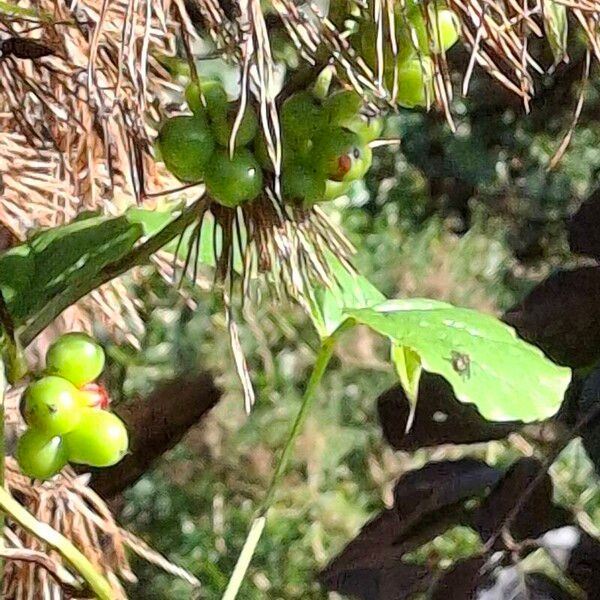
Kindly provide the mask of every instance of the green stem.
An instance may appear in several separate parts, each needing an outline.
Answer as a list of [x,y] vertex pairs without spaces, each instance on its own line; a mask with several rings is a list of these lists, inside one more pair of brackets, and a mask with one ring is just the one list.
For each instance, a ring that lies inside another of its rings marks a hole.
[[47,303],[39,312],[30,323],[26,325],[20,333],[19,338],[25,348],[32,340],[67,308],[95,289],[128,271],[134,267],[146,264],[150,257],[184,231],[195,219],[197,215],[197,204],[194,204],[183,211],[181,215],[172,221],[150,238],[135,248],[125,256],[105,266],[92,277],[86,280],[81,281],[67,289],[64,293],[58,294]]
[[114,599],[114,593],[108,581],[101,575],[97,571],[88,559],[64,536],[45,523],[39,521],[23,507],[20,503],[16,501],[4,487],[0,487],[0,510],[10,516],[12,520],[29,533],[45,543],[60,554],[82,577],[91,591],[101,600],[110,600]]
[[267,514],[274,501],[276,492],[282,480],[294,449],[296,441],[301,432],[315,401],[316,393],[332,355],[336,338],[349,323],[347,322],[322,342],[313,370],[305,391],[301,405],[277,464],[265,497],[259,507],[256,516],[253,520],[247,537],[224,594],[221,600],[235,600],[266,524]]
[[[5,427],[5,398],[8,385],[6,379],[4,363],[0,357],[0,445],[0,488],[4,490],[5,480],[5,458],[6,450]],[[4,578],[4,561],[0,561],[0,589]],[[0,532],[4,532],[5,519],[0,513]],[[4,547],[4,535],[0,535],[0,547]]]

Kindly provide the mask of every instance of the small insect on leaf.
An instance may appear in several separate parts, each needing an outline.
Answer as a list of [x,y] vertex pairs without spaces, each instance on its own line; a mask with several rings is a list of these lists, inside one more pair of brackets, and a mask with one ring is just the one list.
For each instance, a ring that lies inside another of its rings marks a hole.
[[460,375],[465,379],[469,379],[471,375],[471,360],[468,354],[458,352],[453,350],[449,359],[453,369]]
[[25,38],[14,37],[10,37],[0,41],[0,59],[9,56],[16,58],[34,60],[46,56],[51,55],[55,53],[53,49],[38,41]]

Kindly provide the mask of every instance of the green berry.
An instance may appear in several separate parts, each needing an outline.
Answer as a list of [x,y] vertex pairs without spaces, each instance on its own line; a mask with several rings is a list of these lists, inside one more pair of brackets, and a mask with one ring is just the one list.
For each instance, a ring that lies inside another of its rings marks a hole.
[[215,201],[225,206],[235,207],[258,196],[262,189],[263,178],[261,168],[253,154],[245,148],[238,148],[231,159],[226,149],[217,150],[206,170],[205,181],[208,192]]
[[61,437],[48,435],[36,429],[29,428],[23,434],[18,441],[15,455],[21,471],[26,475],[32,478],[46,480],[57,474],[67,463],[67,452]]
[[105,357],[102,347],[89,335],[79,332],[73,332],[59,337],[50,347],[46,356],[46,373],[65,378],[78,388],[95,380],[104,369]]
[[128,450],[128,435],[126,427],[119,417],[109,412],[85,407],[82,411],[80,423],[76,429],[64,436],[64,441],[69,460],[74,463],[88,465],[94,467],[107,467],[115,464],[121,460]]
[[397,103],[408,108],[419,107],[424,107],[433,101],[433,64],[430,58],[424,57],[409,60],[400,66],[398,73],[399,80],[397,100]]
[[163,161],[170,172],[182,182],[196,183],[203,179],[205,167],[215,149],[215,140],[204,117],[196,116],[178,116],[167,119],[161,128],[158,137],[158,143]]
[[26,422],[31,426],[49,435],[61,435],[73,430],[79,424],[83,401],[76,387],[65,379],[55,376],[46,376],[33,383],[26,389],[23,400],[23,411]]
[[[212,131],[217,142],[223,146],[228,147],[234,123],[237,116],[238,109],[234,103],[231,103],[227,111],[215,116],[211,120]],[[236,135],[235,144],[236,147],[244,146],[251,142],[256,136],[258,129],[258,120],[255,112],[251,106],[247,106]]]

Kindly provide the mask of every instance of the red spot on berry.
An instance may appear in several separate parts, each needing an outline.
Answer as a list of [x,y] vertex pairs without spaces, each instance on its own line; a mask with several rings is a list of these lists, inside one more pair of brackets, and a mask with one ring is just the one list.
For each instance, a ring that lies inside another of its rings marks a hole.
[[105,387],[99,384],[91,383],[82,387],[80,391],[83,393],[90,407],[101,408],[99,409],[105,410],[110,406],[110,397]]

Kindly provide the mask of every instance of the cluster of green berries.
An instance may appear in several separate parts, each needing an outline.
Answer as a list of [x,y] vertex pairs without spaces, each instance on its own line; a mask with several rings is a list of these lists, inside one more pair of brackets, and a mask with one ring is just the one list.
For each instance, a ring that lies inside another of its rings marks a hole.
[[[395,35],[397,43],[397,52],[394,57],[390,40],[386,40],[383,53],[384,65],[383,79],[387,88],[391,90],[394,84],[394,72],[397,68],[397,92],[396,101],[402,106],[410,108],[427,106],[433,99],[433,87],[434,65],[430,56],[448,51],[459,39],[459,21],[454,12],[441,3],[430,3],[425,10],[422,4],[414,1],[406,1],[406,6],[397,4],[394,14]],[[356,43],[361,55],[374,70],[377,65],[377,27],[374,21],[369,18],[359,20]]]
[[[203,181],[211,198],[222,206],[235,207],[254,199],[261,193],[265,172],[273,172],[273,166],[253,108],[248,104],[237,128],[234,154],[230,156],[228,146],[240,104],[228,100],[225,90],[219,82],[206,81],[201,83],[191,82],[186,90],[186,101],[193,115],[169,117],[161,126],[157,142],[162,159],[171,173],[183,182],[195,183]],[[322,101],[309,92],[298,93],[287,99],[280,110],[283,148],[282,181],[284,199],[292,203],[307,205],[336,198],[344,194],[352,181],[362,178],[371,164],[371,151],[368,144],[381,133],[381,119],[365,119],[359,114],[363,100],[355,92],[341,91]]]
[[332,200],[346,193],[353,182],[363,178],[372,164],[372,153],[369,144],[381,134],[383,121],[379,118],[367,119],[360,114],[363,103],[362,98],[352,90],[343,90],[334,93],[322,101],[308,91],[296,93],[283,103],[281,111],[281,122],[283,151],[282,160],[282,185],[284,198],[307,206],[322,201]]
[[224,88],[218,81],[209,81],[199,84],[192,82],[186,90],[186,101],[194,115],[169,117],[161,127],[158,137],[158,146],[165,164],[171,173],[181,181],[192,183],[204,181],[208,192],[215,201],[225,206],[234,207],[256,198],[262,190],[263,174],[259,164],[249,147],[258,132],[258,122],[254,108],[247,106],[237,133],[234,154],[230,157],[228,146],[238,110],[238,102],[229,102]]
[[69,462],[97,467],[107,467],[119,462],[128,450],[128,435],[124,423],[114,414],[108,411],[109,399],[103,387],[94,383],[104,368],[105,357],[102,348],[88,335],[81,333],[69,333],[58,338],[50,347],[46,356],[46,367],[44,375],[29,385],[22,396],[21,409],[28,428],[19,439],[16,452],[16,458],[23,473],[35,479],[47,479],[53,477]]

